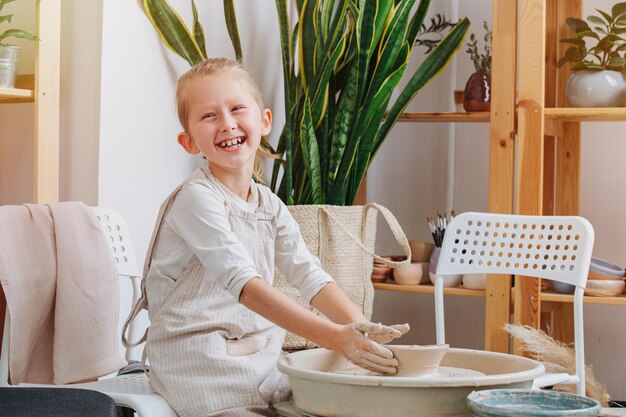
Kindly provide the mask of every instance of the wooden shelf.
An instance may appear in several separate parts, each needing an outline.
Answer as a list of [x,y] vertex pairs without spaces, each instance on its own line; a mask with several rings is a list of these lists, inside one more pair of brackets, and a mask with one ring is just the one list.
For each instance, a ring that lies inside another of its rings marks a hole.
[[[401,285],[393,283],[374,283],[373,285],[375,289],[380,290],[415,293],[434,294],[434,285]],[[485,297],[485,290],[473,290],[460,287],[444,287],[444,294],[449,295],[459,295],[468,296]]]
[[[584,299],[584,303],[591,304],[619,305],[626,305],[626,295],[619,295],[621,296],[607,297],[585,296]],[[555,293],[551,292],[543,291],[540,296],[543,303],[544,301],[555,302],[560,302],[573,303],[573,296],[571,295]]]
[[34,102],[34,94],[33,90],[13,88],[0,88],[0,103],[9,103],[30,102]]
[[545,108],[544,110],[545,118],[558,121],[626,121],[626,108]]
[[432,113],[402,113],[397,122],[449,122],[466,123],[489,122],[490,118],[490,112],[475,112],[471,113],[463,112],[434,112]]

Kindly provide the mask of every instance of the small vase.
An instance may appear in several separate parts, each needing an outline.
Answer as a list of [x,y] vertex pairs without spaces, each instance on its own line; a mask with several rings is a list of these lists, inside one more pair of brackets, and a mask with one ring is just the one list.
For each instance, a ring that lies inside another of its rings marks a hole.
[[[432,284],[435,285],[436,273],[441,250],[441,247],[435,247],[432,252],[429,263],[429,277]],[[460,285],[462,277],[459,273],[458,275],[448,275],[444,276],[443,283],[443,287],[456,287]]]
[[20,54],[21,48],[17,46],[9,45],[0,45],[0,88],[13,88],[15,84],[16,74],[16,69]]
[[464,92],[463,105],[466,112],[490,111],[491,89],[491,74],[487,74],[480,72],[476,72],[470,76],[466,84]]
[[600,71],[588,70],[578,70],[571,73],[567,81],[565,89],[565,94],[568,104],[573,107],[620,107],[626,105],[626,82],[621,72],[605,70]]

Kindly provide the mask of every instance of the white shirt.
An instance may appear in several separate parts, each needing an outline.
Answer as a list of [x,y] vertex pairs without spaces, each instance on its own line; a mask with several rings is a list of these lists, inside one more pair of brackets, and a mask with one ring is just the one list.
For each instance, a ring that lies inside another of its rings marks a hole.
[[[213,176],[207,168],[196,170],[191,178],[198,180],[184,186],[165,219],[160,234],[158,247],[146,278],[149,311],[157,310],[164,297],[169,294],[177,280],[193,262],[195,256],[202,263],[210,278],[215,280],[237,300],[244,286],[250,279],[261,276],[253,258],[232,230],[228,220],[228,205],[236,205],[239,209],[253,213],[257,210],[262,210],[271,214],[276,226],[275,255],[273,260],[262,260],[272,266],[276,266],[287,279],[290,284],[299,290],[303,299],[308,303],[326,283],[333,282],[331,277],[321,269],[320,261],[309,252],[302,238],[297,224],[282,201],[265,186],[251,182],[252,198],[247,202],[232,193]],[[261,277],[267,282],[272,282],[273,277]],[[258,238],[251,234],[250,239]]]

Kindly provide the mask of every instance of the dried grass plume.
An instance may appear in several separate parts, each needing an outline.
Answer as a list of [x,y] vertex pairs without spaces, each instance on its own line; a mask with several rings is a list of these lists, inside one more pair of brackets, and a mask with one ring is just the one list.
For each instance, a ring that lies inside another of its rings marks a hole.
[[[575,354],[573,349],[565,343],[558,341],[554,339],[543,331],[529,326],[524,326],[516,324],[505,324],[504,330],[521,342],[525,351],[529,353],[533,358],[541,362],[545,367],[547,373],[562,373],[575,374]],[[606,407],[610,398],[605,386],[596,379],[590,366],[585,366],[586,384],[586,396],[595,399],[600,402],[603,407]],[[572,385],[559,385],[558,389],[563,391],[576,392]]]

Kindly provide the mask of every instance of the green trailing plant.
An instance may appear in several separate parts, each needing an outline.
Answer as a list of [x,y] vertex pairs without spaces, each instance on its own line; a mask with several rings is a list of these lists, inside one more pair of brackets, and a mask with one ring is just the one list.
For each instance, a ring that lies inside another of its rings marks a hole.
[[471,32],[469,42],[465,43],[467,47],[466,52],[469,54],[474,66],[476,72],[487,74],[491,74],[492,48],[492,33],[486,21],[484,21],[483,26],[485,34],[483,38],[483,52],[481,53],[478,48],[478,40],[475,34]]
[[573,37],[561,39],[560,42],[572,44],[565,52],[563,57],[558,61],[557,66],[561,67],[567,63],[571,63],[571,70],[611,70],[623,72],[626,70],[626,60],[623,55],[626,48],[626,41],[623,36],[626,32],[626,1],[613,5],[610,14],[597,8],[598,15],[590,15],[586,20],[575,18],[567,18],[566,23],[574,33]]
[[[7,46],[8,44],[4,42],[6,38],[14,37],[24,39],[31,41],[39,40],[38,37],[30,33],[20,29],[8,29],[0,33],[0,46]],[[0,15],[0,24],[5,23],[5,22],[10,24],[13,14],[8,14],[6,15]],[[0,0],[0,13],[5,5],[16,0]]]
[[[424,59],[403,88],[392,95],[404,75],[412,51],[430,5],[430,0],[294,0],[298,20],[294,27],[290,23],[288,0],[276,0],[283,62],[286,122],[274,153],[282,156],[275,162],[270,185],[287,204],[327,204],[350,205],[374,156],[408,104],[423,87],[445,68],[464,40],[470,22],[465,18],[461,19]],[[166,45],[192,65],[206,57],[202,27],[198,21],[193,0],[194,20],[191,31],[166,0],[143,0],[144,9]],[[237,29],[232,1],[225,0],[226,21],[231,40],[239,52]]]

